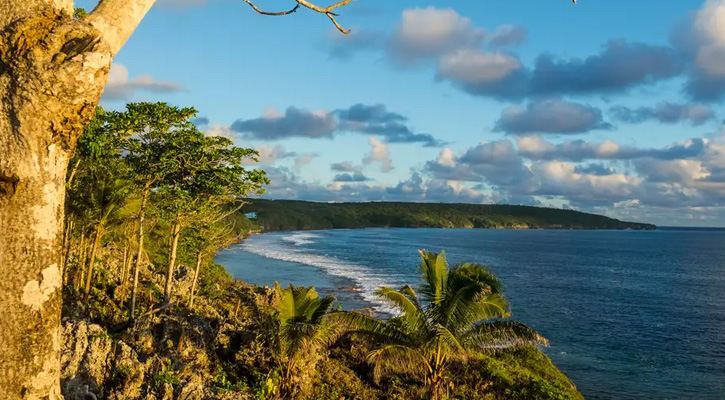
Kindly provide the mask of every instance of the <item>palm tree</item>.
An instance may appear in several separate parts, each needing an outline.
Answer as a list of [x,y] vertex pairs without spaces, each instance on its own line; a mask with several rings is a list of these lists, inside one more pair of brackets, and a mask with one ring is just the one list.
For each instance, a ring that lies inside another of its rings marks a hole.
[[282,381],[280,391],[282,398],[293,398],[301,394],[303,383],[300,374],[315,370],[315,364],[320,354],[324,351],[344,333],[343,326],[338,320],[329,317],[340,313],[328,313],[335,299],[332,295],[320,298],[314,287],[296,287],[290,284],[289,288],[281,288],[277,283],[276,290],[279,296],[279,303],[276,316],[279,323],[279,343],[282,367],[280,373]]
[[420,377],[427,387],[429,398],[433,400],[446,399],[448,391],[446,369],[451,361],[465,361],[472,353],[528,344],[548,344],[547,340],[526,325],[517,322],[500,320],[510,316],[509,306],[502,293],[502,283],[482,265],[468,263],[449,269],[444,253],[420,252],[422,259],[420,270],[424,282],[420,287],[420,295],[409,285],[398,290],[382,287],[377,291],[378,295],[399,310],[401,316],[384,322],[357,314],[345,313],[348,323],[377,338],[380,345],[368,355],[368,359],[373,366],[374,378],[378,381],[383,374],[392,372],[407,373]]
[[124,203],[128,192],[128,183],[124,180],[105,176],[100,179],[96,180],[94,187],[91,187],[88,196],[89,207],[93,212],[95,226],[94,229],[94,239],[89,257],[84,292],[84,300],[88,301],[94,268],[96,251],[105,232],[105,228],[119,210]]

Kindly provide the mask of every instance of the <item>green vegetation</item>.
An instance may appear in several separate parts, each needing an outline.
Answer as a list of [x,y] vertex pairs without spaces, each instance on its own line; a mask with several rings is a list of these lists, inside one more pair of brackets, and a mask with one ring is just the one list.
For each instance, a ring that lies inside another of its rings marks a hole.
[[258,212],[258,218],[255,223],[264,231],[311,230],[373,227],[452,228],[534,229],[538,228],[559,229],[656,229],[654,225],[648,224],[625,222],[602,216],[570,210],[514,205],[488,205],[445,203],[404,203],[382,202],[356,203],[324,203],[283,200],[249,199],[249,203],[243,207],[243,212]]
[[[417,377],[427,387],[428,397],[432,400],[447,399],[453,385],[448,374],[450,364],[456,362],[465,363],[470,356],[495,349],[516,347],[524,345],[549,344],[546,340],[530,328],[520,323],[500,320],[510,316],[509,306],[503,295],[503,287],[496,277],[483,266],[476,264],[463,264],[449,270],[445,255],[421,251],[422,261],[420,267],[423,283],[419,289],[421,296],[409,285],[396,290],[382,286],[376,294],[398,309],[401,316],[384,322],[364,316],[347,313],[353,326],[359,326],[364,334],[369,334],[379,345],[367,356],[373,367],[373,377],[378,383],[382,377],[398,372]],[[483,321],[497,319],[494,323]]]
[[[450,269],[443,254],[422,252],[422,284],[416,292],[410,285],[397,290],[381,287],[377,294],[399,309],[401,315],[384,321],[362,312],[342,312],[333,295],[321,298],[313,287],[255,287],[231,278],[224,268],[211,262],[213,253],[259,228],[238,210],[269,204],[260,216],[281,205],[289,216],[288,203],[303,208],[325,207],[316,203],[255,201],[246,207],[242,196],[261,192],[266,179],[263,171],[243,168],[243,163],[256,157],[254,150],[237,148],[226,138],[206,137],[189,122],[196,112],[159,103],[130,104],[125,112],[99,111],[78,145],[67,175],[68,194],[64,241],[63,298],[64,337],[62,390],[66,398],[88,397],[88,390],[99,398],[124,399],[156,398],[285,400],[480,399],[581,399],[575,387],[535,346],[547,341],[525,325],[505,320],[510,314],[500,281],[482,266],[468,263]],[[366,218],[388,225],[386,218],[403,215],[404,205],[385,204],[379,214],[361,212],[375,205],[359,204],[327,209],[344,210],[351,224]],[[413,205],[407,210],[432,210],[443,205]]]
[[[196,109],[172,107],[164,103],[133,103],[123,112],[107,112],[98,108],[95,117],[85,130],[70,165],[67,181],[67,199],[68,209],[64,242],[64,281],[77,289],[82,288],[87,304],[94,284],[109,278],[105,272],[95,273],[94,267],[99,258],[97,252],[106,239],[106,247],[121,247],[123,254],[116,298],[123,301],[127,300],[126,287],[131,286],[129,312],[132,320],[135,316],[140,270],[150,264],[159,273],[158,266],[165,265],[163,297],[167,302],[171,302],[172,282],[178,260],[195,266],[194,281],[187,295],[192,304],[198,275],[205,259],[219,247],[230,243],[246,232],[235,220],[227,220],[243,203],[240,198],[251,193],[262,193],[262,185],[268,182],[263,171],[243,168],[243,163],[258,156],[254,150],[234,147],[229,139],[205,136],[190,120],[196,116]],[[156,284],[148,286],[152,299],[156,300],[159,290]],[[102,307],[95,310],[105,315],[108,311]]]

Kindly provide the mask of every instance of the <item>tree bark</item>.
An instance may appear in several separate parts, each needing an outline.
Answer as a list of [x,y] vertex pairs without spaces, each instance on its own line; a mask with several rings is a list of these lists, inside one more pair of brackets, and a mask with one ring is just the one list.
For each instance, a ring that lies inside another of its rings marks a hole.
[[194,303],[195,294],[199,273],[203,258],[203,253],[200,251],[198,251],[196,257],[196,265],[192,281],[192,285],[190,291],[189,308],[192,308]]
[[64,240],[63,251],[62,255],[61,268],[63,279],[63,284],[64,286],[68,284],[68,273],[67,269],[69,257],[71,240],[73,225],[73,219],[67,219],[66,228],[64,235]]
[[73,0],[0,0],[0,233],[0,322],[0,399],[60,399],[60,337],[62,238],[64,215],[65,181],[67,164],[85,124],[92,118],[106,82],[112,58],[154,2],[150,0],[104,0],[87,20],[73,20],[72,15]]
[[178,221],[173,224],[171,231],[170,238],[171,243],[169,254],[164,294],[165,295],[165,299],[169,300],[171,296],[172,290],[173,275],[177,256],[178,241],[179,241],[181,229],[181,225]]
[[122,268],[120,280],[120,289],[123,290],[125,286],[128,276],[128,270],[130,258],[130,254],[131,250],[130,248],[130,244],[127,242],[124,247],[124,252]]
[[73,284],[76,289],[80,289],[82,282],[82,274],[83,266],[85,265],[84,260],[84,254],[86,234],[82,226],[81,231],[81,237],[80,242],[77,249],[76,262],[73,280]]
[[103,226],[99,223],[96,228],[94,240],[91,248],[86,275],[86,279],[84,291],[84,300],[87,304],[89,298],[92,279],[96,252],[102,236],[103,234]]
[[151,183],[149,180],[145,185],[142,193],[142,197],[139,212],[137,219],[138,228],[137,239],[137,254],[134,263],[134,274],[131,299],[130,315],[130,319],[134,319],[135,315],[136,301],[138,287],[139,271],[141,261],[143,254],[143,248],[144,232],[143,225],[145,217],[145,210],[147,205],[149,190],[150,192]]

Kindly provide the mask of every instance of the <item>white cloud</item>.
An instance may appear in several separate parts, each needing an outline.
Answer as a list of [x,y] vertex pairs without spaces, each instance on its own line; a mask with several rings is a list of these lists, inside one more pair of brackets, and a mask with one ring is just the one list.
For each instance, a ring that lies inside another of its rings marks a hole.
[[454,52],[449,53],[441,57],[438,62],[438,79],[442,78],[473,85],[478,84],[499,81],[510,75],[513,72],[521,68],[520,62],[515,58],[506,54],[494,52],[484,52],[479,50],[469,49],[460,49]]
[[363,160],[363,163],[367,165],[378,162],[380,163],[381,171],[384,172],[390,172],[393,168],[391,160],[387,143],[381,141],[374,137],[370,137],[368,142],[371,147],[371,151],[367,154]]
[[306,153],[301,155],[296,158],[294,164],[294,168],[298,170],[302,168],[303,166],[308,164],[312,162],[314,158],[318,157],[318,154],[312,153]]
[[113,63],[109,74],[108,81],[103,94],[103,99],[108,100],[129,100],[138,92],[163,93],[175,93],[188,91],[183,86],[178,83],[169,81],[157,81],[150,75],[143,75],[132,78],[129,77],[129,71],[123,64],[117,63]]
[[424,58],[435,57],[458,48],[467,47],[475,47],[482,44],[487,35],[485,30],[474,26],[473,22],[469,18],[463,17],[452,9],[440,9],[432,7],[424,8],[407,9],[403,11],[401,21],[391,39],[391,56],[400,63],[411,63]]

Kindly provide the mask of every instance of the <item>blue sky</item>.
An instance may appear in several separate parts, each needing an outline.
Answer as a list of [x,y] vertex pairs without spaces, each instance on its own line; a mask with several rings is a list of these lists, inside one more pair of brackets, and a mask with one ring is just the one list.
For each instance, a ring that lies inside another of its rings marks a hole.
[[[339,10],[338,22],[353,31],[347,36],[339,33],[325,16],[305,9],[284,17],[260,16],[241,0],[160,0],[115,60],[102,104],[119,109],[128,101],[163,101],[199,109],[199,126],[209,134],[230,136],[238,145],[258,148],[271,180],[267,197],[328,201],[384,200],[530,204],[572,208],[628,219],[667,225],[725,226],[725,146],[722,99],[725,94],[725,1],[581,0],[576,6],[567,0],[467,1],[357,0]],[[257,0],[256,5],[272,12],[292,7],[292,0]],[[77,5],[91,9],[95,1],[79,1]]]

